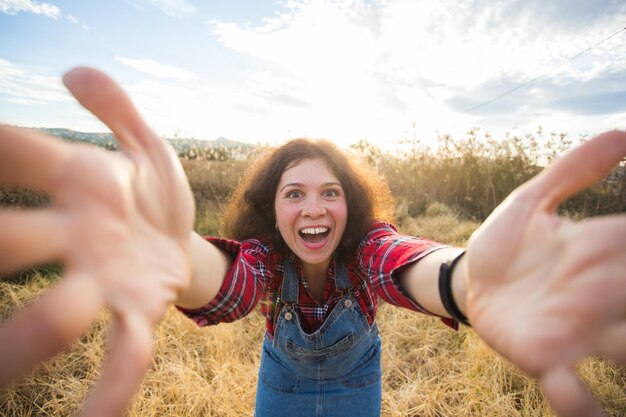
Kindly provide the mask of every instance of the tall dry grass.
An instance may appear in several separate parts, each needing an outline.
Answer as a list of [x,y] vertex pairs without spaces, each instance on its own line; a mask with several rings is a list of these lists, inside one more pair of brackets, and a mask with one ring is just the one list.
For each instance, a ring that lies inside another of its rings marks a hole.
[[[383,396],[382,415],[392,417],[415,416],[435,417],[450,416],[549,416],[553,414],[537,384],[485,346],[471,330],[452,331],[435,319],[382,304],[378,318],[383,345]],[[129,411],[128,416],[252,416],[264,325],[262,317],[256,312],[236,323],[201,329],[172,308],[155,331],[156,348],[152,365]],[[90,330],[63,354],[39,367],[31,374],[22,378],[0,396],[0,416],[70,416],[78,409],[89,388],[97,378],[104,353],[108,316],[103,312]],[[610,417],[626,416],[626,371],[605,361],[589,358],[578,369],[601,401]],[[452,210],[442,205],[428,207],[427,215],[417,218],[403,217],[403,232],[422,234],[444,242],[462,244],[477,224],[459,220]],[[35,274],[22,282],[0,282],[0,316],[5,317],[28,303],[55,283],[49,276]]]
[[[382,304],[377,318],[383,341],[383,416],[521,416],[552,416],[552,412],[536,383],[488,349],[471,330],[452,331],[435,319]],[[356,147],[357,152],[386,176],[397,200],[398,224],[402,232],[462,246],[479,223],[467,219],[481,219],[509,192],[539,169],[541,158],[552,160],[567,147],[566,138],[550,134],[553,144],[539,150],[535,136],[520,138],[513,137],[485,145],[476,140],[478,132],[469,132],[468,137],[456,141],[444,136],[436,150],[426,148],[415,142],[401,157],[386,155],[365,142]],[[233,324],[200,329],[172,308],[155,331],[155,353],[152,365],[129,411],[128,416],[252,416],[264,324],[262,317],[255,313]],[[79,408],[89,388],[97,378],[104,353],[108,317],[104,312],[94,323],[91,329],[61,355],[43,364],[0,394],[0,416],[70,416]],[[196,155],[182,161],[196,199],[197,215],[195,227],[201,234],[219,233],[218,215],[247,165],[244,160],[206,161]],[[626,371],[605,361],[590,358],[579,365],[579,372],[590,384],[610,417],[626,416]],[[49,267],[0,281],[0,321],[54,285],[59,268]],[[568,212],[581,216],[606,212],[619,212],[626,210],[626,176],[623,165],[612,178],[566,207]],[[0,189],[0,206],[40,207],[49,204],[47,197],[29,191]]]
[[[412,141],[407,141],[394,154],[383,152],[372,144],[362,141],[351,148],[372,165],[376,166],[388,180],[391,189],[397,200],[407,205],[409,214],[413,216],[424,214],[425,209],[433,203],[441,203],[453,208],[465,218],[484,220],[499,203],[517,187],[534,176],[543,168],[586,138],[575,141],[560,133],[546,134],[540,127],[536,133],[521,135],[506,134],[497,138],[476,128],[468,131],[465,136],[454,138],[448,135],[440,135],[433,143],[423,142],[416,138]],[[562,214],[578,218],[626,211],[626,163],[622,162],[611,174],[594,185],[566,201],[560,208]]]

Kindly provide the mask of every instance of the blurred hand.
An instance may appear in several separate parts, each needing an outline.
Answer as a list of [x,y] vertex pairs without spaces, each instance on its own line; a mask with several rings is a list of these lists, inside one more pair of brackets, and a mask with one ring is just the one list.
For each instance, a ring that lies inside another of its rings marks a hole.
[[556,211],[561,202],[605,176],[626,154],[626,133],[614,131],[600,135],[571,152],[510,195],[471,237],[467,253],[468,317],[474,329],[491,347],[539,380],[555,411],[563,416],[603,416],[602,409],[576,373],[574,367],[581,358],[591,355],[599,355],[626,366],[626,214],[596,217],[575,223],[559,217]]
[[7,320],[0,329],[0,387],[72,343],[90,324],[96,314],[105,307],[113,314],[106,358],[100,378],[81,412],[92,417],[122,415],[152,359],[152,328],[162,317],[167,306],[175,300],[177,293],[188,285],[190,269],[189,243],[194,214],[194,203],[186,177],[173,150],[145,124],[124,92],[105,75],[92,69],[78,68],[64,75],[64,83],[81,104],[109,126],[119,141],[121,152],[109,152],[92,146],[73,144],[44,136],[34,131],[0,126],[0,184],[22,186],[43,190],[53,197],[53,207],[34,211],[0,210],[0,274],[45,262],[58,261],[65,265],[64,277],[53,289],[30,306]]

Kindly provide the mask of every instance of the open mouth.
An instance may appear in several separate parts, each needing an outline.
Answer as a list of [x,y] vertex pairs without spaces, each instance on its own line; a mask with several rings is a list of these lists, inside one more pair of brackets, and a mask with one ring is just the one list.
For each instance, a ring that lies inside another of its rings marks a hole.
[[299,231],[299,235],[305,243],[312,244],[317,244],[321,243],[325,241],[329,234],[329,228],[325,227],[312,227],[308,228],[305,228]]

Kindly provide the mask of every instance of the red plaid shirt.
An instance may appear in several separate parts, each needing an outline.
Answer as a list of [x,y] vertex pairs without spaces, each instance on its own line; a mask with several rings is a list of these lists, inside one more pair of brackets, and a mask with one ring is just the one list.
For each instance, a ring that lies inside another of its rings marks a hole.
[[[277,296],[280,289],[284,272],[284,256],[274,251],[271,246],[254,239],[239,242],[227,239],[205,238],[210,242],[232,255],[234,259],[232,266],[215,298],[205,306],[195,309],[177,308],[199,325],[203,326],[234,321],[248,314],[260,303],[261,313],[266,317],[267,329],[271,336],[274,331],[274,320],[282,306],[276,304]],[[374,223],[360,245],[355,257],[346,260],[346,268],[353,287],[353,293],[370,324],[375,320],[378,304],[378,297],[393,305],[432,315],[408,296],[398,282],[398,273],[407,266],[444,245],[423,239],[399,234],[392,225],[385,223]],[[298,307],[303,331],[313,332],[320,327],[342,296],[335,288],[335,268],[331,261],[328,278],[325,284],[322,303],[317,302],[309,291],[303,268],[299,267],[300,286]],[[456,328],[456,323],[448,319],[443,319],[446,324]],[[290,254],[290,260],[296,255]]]

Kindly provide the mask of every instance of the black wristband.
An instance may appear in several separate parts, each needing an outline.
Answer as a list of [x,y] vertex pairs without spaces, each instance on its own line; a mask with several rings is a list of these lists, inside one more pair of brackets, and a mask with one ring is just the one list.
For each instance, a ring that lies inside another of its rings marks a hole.
[[452,275],[454,268],[459,260],[464,256],[465,252],[464,250],[463,252],[451,260],[442,263],[440,267],[439,276],[439,291],[442,303],[445,309],[452,318],[468,326],[472,326],[469,323],[467,318],[460,310],[454,299],[451,282],[452,280]]

